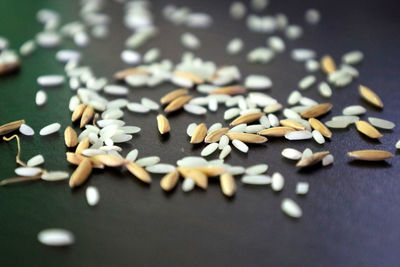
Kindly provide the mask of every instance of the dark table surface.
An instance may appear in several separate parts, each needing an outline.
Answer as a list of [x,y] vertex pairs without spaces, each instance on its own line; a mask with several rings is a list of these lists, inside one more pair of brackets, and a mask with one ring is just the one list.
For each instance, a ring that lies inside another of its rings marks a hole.
[[[247,166],[258,163],[269,163],[269,174],[279,170],[287,179],[283,192],[276,193],[267,187],[249,187],[239,183],[236,197],[230,201],[222,195],[218,184],[213,181],[206,192],[196,188],[192,193],[183,193],[179,188],[171,194],[164,194],[159,187],[160,176],[154,175],[151,187],[141,184],[124,171],[108,170],[94,173],[88,183],[76,190],[70,190],[66,182],[53,183],[33,182],[0,188],[0,266],[266,266],[399,266],[400,253],[400,189],[398,156],[386,162],[363,164],[350,161],[345,154],[348,150],[367,149],[383,149],[395,152],[394,144],[400,137],[398,129],[384,132],[384,137],[375,142],[363,137],[352,126],[345,130],[335,131],[331,141],[321,146],[313,142],[289,142],[276,140],[251,148],[247,155],[234,150],[226,162]],[[281,12],[287,14],[292,22],[304,25],[305,35],[299,40],[287,43],[287,50],[300,47],[315,49],[319,55],[328,53],[337,59],[347,51],[360,48],[366,55],[364,62],[358,66],[361,77],[346,88],[334,90],[331,101],[334,105],[330,115],[323,117],[324,122],[332,115],[339,115],[344,106],[358,103],[368,108],[367,116],[383,117],[400,125],[399,106],[400,43],[398,1],[373,1],[359,0],[337,1],[276,1],[272,1],[267,13],[274,14]],[[269,75],[275,84],[269,93],[283,103],[302,77],[306,75],[303,64],[293,62],[287,52],[267,65],[251,65],[246,62],[244,53],[236,57],[226,56],[225,49],[227,41],[238,36],[245,39],[246,51],[265,44],[266,35],[249,33],[242,22],[232,21],[228,15],[229,1],[176,1],[177,6],[187,5],[198,11],[209,12],[214,18],[213,26],[206,30],[175,27],[160,16],[165,1],[154,1],[153,9],[161,34],[138,51],[143,52],[152,47],[160,47],[164,57],[177,61],[184,50],[179,41],[180,34],[188,30],[199,36],[203,45],[196,55],[219,63],[239,65],[243,76],[252,73]],[[48,103],[42,108],[35,107],[34,97],[37,90],[36,77],[43,74],[63,73],[63,66],[54,60],[56,49],[39,49],[30,57],[23,59],[21,73],[0,79],[0,123],[24,118],[36,131],[49,123],[58,121],[65,127],[71,123],[66,101],[74,94],[68,87],[47,89]],[[223,108],[215,114],[209,113],[204,117],[193,116],[183,112],[171,117],[172,133],[166,140],[159,138],[155,123],[155,114],[126,114],[125,119],[129,124],[141,126],[143,131],[124,147],[126,151],[138,147],[141,156],[159,155],[164,163],[173,163],[183,156],[200,154],[202,146],[191,147],[185,132],[187,125],[192,121],[211,123],[222,121]],[[35,19],[36,12],[44,6],[60,12],[64,23],[78,19],[78,1],[45,1],[1,0],[0,5],[0,35],[10,38],[11,46],[15,49],[42,29]],[[112,16],[111,36],[103,41],[93,41],[88,48],[81,49],[84,54],[83,64],[91,65],[96,75],[110,78],[113,72],[125,67],[119,56],[129,32],[122,24],[122,7],[114,2],[108,2],[106,12]],[[64,159],[65,148],[61,133],[46,137],[22,137],[22,156],[25,161],[40,152],[45,156],[47,169],[74,170]],[[292,162],[282,159],[280,151],[289,146],[302,150],[309,146],[313,151],[328,150],[336,157],[333,166],[298,172]],[[69,228],[75,235],[77,243],[67,248],[52,248],[41,245],[36,238],[38,232],[49,227]],[[0,141],[0,178],[14,176],[16,144]],[[382,96],[386,108],[380,112],[365,104],[358,96],[357,86],[360,82],[369,86]],[[134,102],[145,96],[157,99],[175,86],[167,84],[156,88],[133,89],[128,98]],[[305,214],[298,220],[291,220],[281,212],[280,203],[284,197],[294,198]],[[101,193],[101,203],[93,209],[87,205],[84,192],[87,185],[95,185]],[[304,11],[311,7],[320,9],[323,21],[317,26],[305,25],[303,18]],[[295,195],[295,186],[298,181],[309,181],[311,192],[302,198]],[[323,101],[315,88],[306,91],[306,96]],[[75,48],[71,42],[65,42],[63,48]]]

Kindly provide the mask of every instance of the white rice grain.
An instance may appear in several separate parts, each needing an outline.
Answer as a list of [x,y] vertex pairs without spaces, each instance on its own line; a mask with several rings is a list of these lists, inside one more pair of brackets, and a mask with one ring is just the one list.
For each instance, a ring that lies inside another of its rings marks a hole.
[[43,230],[42,231],[38,233],[38,241],[43,244],[49,246],[54,246],[58,247],[63,246],[68,246],[73,244],[75,240],[74,236],[70,231],[62,229],[58,229],[54,228],[53,229],[49,229]]
[[268,118],[272,127],[275,127],[280,125],[280,124],[279,120],[277,116],[271,113],[271,114],[268,115]]
[[302,96],[300,92],[296,90],[292,91],[289,95],[287,99],[287,103],[290,105],[294,105],[298,103],[300,100]]
[[19,129],[20,133],[27,136],[33,136],[35,132],[34,131],[30,126],[26,124],[22,124]]
[[139,103],[132,102],[127,105],[128,110],[129,110],[136,113],[147,113],[151,110],[149,108]]
[[284,186],[285,181],[283,176],[279,172],[275,172],[272,176],[271,182],[271,186],[272,190],[273,190],[277,192],[282,190]]
[[191,33],[183,33],[181,36],[181,42],[184,47],[190,49],[197,49],[201,46],[200,41],[196,36]]
[[318,86],[318,90],[321,96],[328,98],[331,97],[332,93],[332,90],[328,84],[329,83],[323,82],[321,82]]
[[368,117],[368,121],[374,126],[379,128],[384,129],[390,130],[394,128],[395,126],[395,124],[393,122],[386,120],[374,117]]
[[139,153],[137,149],[135,149],[131,150],[126,156],[125,159],[131,162],[133,162],[137,159],[138,153]]
[[128,88],[124,86],[116,85],[106,85],[104,88],[104,92],[111,95],[127,95],[129,92]]
[[125,50],[121,52],[121,59],[127,64],[134,65],[139,64],[141,60],[141,56],[138,52],[131,50]]
[[323,166],[327,166],[333,163],[334,162],[334,158],[332,154],[329,154],[322,159],[322,164]]
[[35,167],[44,163],[44,157],[40,154],[38,154],[27,161],[27,166],[30,167]]
[[295,149],[291,148],[285,148],[281,153],[282,156],[288,159],[294,160],[298,160],[302,158],[302,152],[299,151]]
[[267,89],[271,87],[272,86],[272,82],[270,78],[266,76],[262,75],[254,75],[254,74],[246,77],[244,84],[247,89],[260,90]]
[[266,164],[258,164],[256,165],[251,166],[247,168],[246,167],[245,173],[248,175],[259,175],[265,173],[268,169],[268,165]]
[[242,39],[238,38],[235,38],[228,42],[226,49],[227,53],[231,55],[235,55],[241,52],[243,48],[244,45]]
[[70,175],[68,172],[62,171],[49,171],[51,172],[46,172],[41,175],[41,179],[47,181],[59,181],[68,179]]
[[231,128],[228,132],[244,132],[246,130],[247,126],[247,124],[241,124],[237,125]]
[[58,123],[53,123],[51,124],[46,126],[41,129],[39,133],[42,136],[44,136],[52,134],[58,131],[61,127],[62,126]]
[[196,123],[192,123],[188,125],[186,132],[189,137],[191,137],[193,134],[197,126],[197,124]]
[[259,121],[261,125],[265,128],[270,128],[271,126],[270,121],[269,121],[267,116],[266,115],[262,115],[264,116],[260,117]]
[[20,176],[24,176],[29,177],[35,176],[41,173],[42,171],[42,169],[37,167],[19,167],[15,169],[15,173]]
[[321,16],[319,11],[315,9],[308,9],[305,13],[305,19],[308,24],[315,25],[319,23]]
[[285,135],[285,138],[289,140],[304,140],[312,138],[312,133],[308,131],[292,131],[294,132],[290,132]]
[[160,162],[160,158],[157,156],[151,156],[149,157],[145,157],[137,160],[136,163],[141,166],[143,167],[147,167],[152,166]]
[[306,195],[308,193],[309,189],[309,183],[307,182],[298,182],[296,185],[296,194],[301,195]]
[[205,157],[210,155],[215,152],[218,148],[218,143],[212,143],[208,145],[201,151],[201,156]]
[[40,76],[37,78],[37,82],[40,86],[45,87],[54,87],[59,86],[63,84],[65,80],[64,76],[60,75],[42,75],[44,76]]
[[158,110],[160,106],[158,103],[148,98],[144,97],[141,100],[141,104],[146,107],[150,109],[151,110]]
[[313,130],[312,133],[312,135],[315,141],[319,144],[323,144],[325,143],[325,139],[321,133],[317,130]]
[[305,90],[313,86],[316,81],[316,77],[313,75],[308,75],[299,81],[298,86],[301,90]]
[[249,148],[246,144],[239,140],[235,139],[232,142],[233,146],[239,150],[240,151],[244,153],[247,153],[249,149]]
[[344,63],[354,65],[359,63],[363,60],[364,56],[362,52],[360,51],[352,51],[347,53],[342,56],[342,60]]
[[192,167],[200,167],[207,166],[208,164],[207,160],[203,159],[205,158],[194,156],[187,156],[189,157],[185,157],[177,161],[177,165],[179,166]]
[[312,59],[316,57],[316,52],[312,50],[303,48],[296,48],[298,49],[293,49],[291,52],[291,56],[293,60],[303,62],[301,61],[306,61]]
[[86,199],[89,206],[95,206],[99,203],[100,197],[100,196],[99,192],[97,188],[93,186],[88,186],[86,190]]
[[170,164],[159,163],[154,165],[146,167],[146,170],[151,173],[155,173],[162,174],[173,172],[175,170],[175,166],[174,166]]
[[241,178],[241,182],[245,184],[254,185],[269,185],[271,182],[271,177],[267,175],[246,175]]
[[185,178],[182,184],[182,190],[185,192],[189,192],[193,190],[195,186],[195,182],[194,179],[190,178]]
[[184,110],[192,114],[197,115],[203,115],[207,113],[207,109],[201,106],[190,104],[185,104],[184,106]]
[[295,218],[300,218],[302,215],[302,211],[298,204],[291,199],[287,198],[284,198],[281,204],[281,208],[284,213],[290,217]]
[[354,106],[349,106],[343,109],[342,114],[345,115],[349,116],[350,115],[361,115],[366,113],[366,109],[363,107],[359,105],[352,105]]

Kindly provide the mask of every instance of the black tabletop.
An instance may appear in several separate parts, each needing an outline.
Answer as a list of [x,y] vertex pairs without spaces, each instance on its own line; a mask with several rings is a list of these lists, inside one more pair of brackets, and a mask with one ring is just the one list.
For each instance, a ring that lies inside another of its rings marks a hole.
[[[286,266],[397,266],[399,258],[400,189],[398,156],[383,163],[362,163],[351,161],[346,155],[347,151],[362,149],[383,149],[395,153],[395,143],[400,137],[398,129],[383,131],[384,137],[375,142],[360,135],[352,125],[349,129],[333,131],[333,138],[322,146],[310,141],[269,140],[265,145],[251,146],[248,155],[234,150],[227,160],[229,164],[247,166],[259,163],[269,163],[269,173],[280,171],[287,180],[283,191],[277,194],[268,187],[245,186],[238,181],[237,197],[228,199],[222,195],[217,181],[211,181],[207,192],[198,188],[187,194],[178,187],[172,194],[164,194],[159,185],[160,175],[153,175],[152,186],[146,186],[123,170],[95,171],[87,184],[72,191],[65,182],[54,183],[32,182],[0,188],[0,266]],[[152,7],[160,33],[138,51],[142,53],[153,47],[160,47],[162,56],[177,62],[185,50],[180,43],[180,34],[192,31],[202,40],[202,47],[194,54],[222,65],[238,65],[244,77],[250,74],[268,75],[274,84],[269,93],[283,104],[291,91],[297,88],[298,81],[307,74],[303,64],[291,60],[289,51],[294,48],[312,48],[320,55],[329,54],[339,61],[342,54],[351,50],[362,50],[366,59],[358,67],[361,76],[345,88],[335,89],[332,98],[333,110],[321,120],[326,121],[333,115],[339,115],[345,105],[360,104],[368,109],[365,119],[369,116],[381,117],[400,125],[399,109],[400,93],[398,89],[400,68],[398,50],[400,46],[398,2],[393,0],[375,1],[358,0],[338,1],[272,1],[267,10],[258,14],[286,13],[291,22],[304,26],[304,35],[300,40],[286,42],[288,50],[267,65],[248,64],[245,53],[256,47],[265,45],[268,35],[249,32],[243,20],[234,22],[229,16],[229,1],[175,1],[176,6],[190,6],[193,11],[208,12],[215,21],[209,29],[191,29],[184,26],[174,26],[160,15],[166,1],[154,1]],[[69,99],[74,93],[68,87],[47,89],[48,103],[42,108],[35,107],[34,97],[37,90],[36,77],[45,74],[63,74],[63,66],[55,61],[55,49],[40,49],[31,56],[23,59],[21,71],[16,75],[0,79],[0,123],[24,118],[36,131],[49,123],[58,121],[65,127],[70,124]],[[168,138],[159,138],[154,113],[144,115],[129,113],[124,118],[128,124],[140,126],[143,131],[123,147],[125,152],[137,147],[140,156],[159,155],[162,162],[174,164],[177,159],[190,155],[199,155],[203,145],[191,146],[185,131],[190,122],[205,122],[209,125],[223,121],[223,107],[218,112],[199,117],[182,112],[170,116],[172,131]],[[3,0],[0,4],[0,34],[10,39],[12,48],[17,48],[26,40],[32,38],[42,28],[35,20],[35,13],[42,7],[51,8],[61,13],[63,23],[78,19],[78,1],[23,1]],[[123,12],[120,4],[108,1],[104,10],[112,19],[109,39],[92,41],[88,47],[81,49],[84,54],[83,64],[91,66],[95,75],[110,78],[115,71],[126,67],[119,56],[130,33],[122,24]],[[61,133],[46,137],[22,137],[22,157],[26,160],[39,153],[44,155],[47,169],[73,171],[74,167],[65,162],[65,148]],[[329,150],[336,159],[332,166],[300,171],[288,160],[283,159],[280,153],[286,146],[302,150],[309,146],[313,151]],[[74,232],[76,243],[68,248],[45,247],[37,241],[37,232],[51,227],[64,228]],[[1,178],[14,176],[16,144],[0,141]],[[128,97],[131,102],[146,96],[155,100],[176,87],[168,84],[157,87],[132,89]],[[360,83],[374,89],[383,99],[385,106],[381,112],[360,99],[357,88]],[[298,220],[290,219],[281,212],[280,205],[285,196],[294,199],[303,209],[303,217]],[[245,40],[245,51],[237,56],[228,56],[225,51],[226,43],[236,36]],[[102,195],[98,207],[88,207],[85,198],[85,187],[95,185]],[[317,8],[323,14],[320,24],[313,26],[304,23],[304,12],[309,8]],[[294,193],[297,181],[310,182],[310,192],[301,198]],[[324,102],[314,86],[303,94],[319,101]],[[71,41],[65,41],[63,48],[75,48]],[[322,74],[317,74],[318,80],[325,78]]]

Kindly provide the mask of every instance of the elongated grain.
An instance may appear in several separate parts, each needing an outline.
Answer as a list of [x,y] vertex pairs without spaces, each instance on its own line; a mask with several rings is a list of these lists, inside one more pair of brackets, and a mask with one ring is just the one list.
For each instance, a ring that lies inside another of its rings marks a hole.
[[258,113],[251,113],[239,116],[239,117],[234,120],[230,123],[230,126],[234,126],[245,123],[245,124],[253,122],[259,119],[260,117],[264,115],[264,113],[260,112],[256,112]]
[[157,121],[158,129],[160,133],[160,134],[164,134],[169,132],[171,128],[168,120],[164,115],[160,114],[157,117]]
[[368,102],[373,105],[379,108],[383,108],[384,106],[384,105],[380,97],[373,91],[369,88],[362,85],[360,85],[359,88],[359,92],[362,97]]
[[23,120],[19,120],[17,121],[11,122],[0,126],[0,135],[4,135],[19,129],[21,126],[21,125],[25,123],[25,121]]
[[172,101],[165,107],[164,112],[169,113],[177,110],[183,108],[184,105],[189,102],[192,97],[193,96],[187,95],[182,95],[184,96],[180,96]]
[[179,172],[176,170],[167,174],[161,179],[160,184],[161,188],[165,191],[171,191],[176,185],[179,179]]
[[146,183],[151,183],[151,178],[149,174],[144,168],[137,164],[133,162],[127,162],[125,165],[130,173],[140,180]]
[[187,95],[188,93],[188,89],[178,89],[173,91],[172,91],[165,95],[160,99],[161,104],[167,104],[171,102],[181,96]]
[[332,106],[332,104],[328,103],[323,103],[312,107],[309,109],[305,111],[300,114],[303,118],[311,118],[318,117],[325,114],[331,110]]
[[229,128],[221,128],[214,130],[210,132],[211,127],[210,126],[209,132],[205,138],[205,142],[207,143],[211,143],[218,142],[222,136],[226,134],[228,132]]
[[313,129],[317,130],[325,137],[330,138],[332,137],[332,133],[322,122],[317,119],[313,118],[310,118],[308,121]]
[[301,159],[296,165],[296,167],[301,167],[299,168],[311,166],[321,162],[324,157],[329,154],[329,151],[322,151],[324,152],[319,152],[315,153],[308,157],[304,158]]
[[290,127],[271,127],[273,128],[266,129],[259,132],[257,133],[260,135],[271,137],[282,137],[286,135],[288,133],[296,131],[296,130]]
[[379,150],[360,150],[356,151],[348,152],[347,155],[352,158],[359,160],[368,161],[380,161],[388,159],[393,157],[395,156],[391,153],[387,151]]
[[367,122],[365,121],[360,120],[355,122],[357,130],[367,136],[374,139],[383,137],[383,136],[377,129]]
[[202,123],[198,125],[194,131],[190,141],[191,144],[197,144],[203,142],[207,134],[207,128],[205,124],[203,123]]
[[247,133],[243,133],[231,132],[230,133],[226,133],[226,136],[231,140],[239,140],[245,143],[263,143],[267,141],[268,139],[265,137],[260,135]]
[[69,182],[69,186],[72,188],[79,186],[85,182],[88,178],[92,171],[92,164],[90,160],[91,159],[86,158],[82,160],[82,161],[78,166],[71,176]]
[[64,133],[64,137],[65,143],[67,147],[75,147],[78,143],[78,138],[77,134],[73,128],[69,126],[65,129]]
[[235,193],[236,189],[236,184],[234,179],[232,175],[228,173],[225,173],[220,176],[220,181],[221,189],[224,195],[228,197],[232,197]]
[[86,104],[79,104],[74,110],[71,117],[71,120],[74,122],[81,118],[82,115],[87,106]]

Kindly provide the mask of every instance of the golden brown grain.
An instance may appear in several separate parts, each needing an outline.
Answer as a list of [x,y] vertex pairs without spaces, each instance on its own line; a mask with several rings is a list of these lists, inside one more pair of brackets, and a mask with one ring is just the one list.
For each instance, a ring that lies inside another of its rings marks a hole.
[[229,128],[222,128],[215,130],[208,134],[207,135],[205,138],[205,142],[207,143],[211,143],[218,142],[222,136],[228,132]]
[[83,128],[86,124],[90,122],[90,121],[93,117],[95,112],[94,111],[93,107],[89,106],[87,106],[84,111],[82,115],[80,124],[80,128]]
[[67,147],[75,147],[78,143],[78,138],[77,134],[73,128],[69,126],[65,129],[64,133],[64,137],[65,143]]
[[329,74],[335,71],[336,71],[336,65],[334,60],[331,56],[327,55],[326,55],[322,57],[321,62],[321,67],[324,73]]
[[383,137],[383,136],[377,129],[367,122],[365,121],[360,120],[355,122],[356,127],[358,131],[369,137],[374,139]]
[[160,134],[164,134],[169,132],[171,128],[168,120],[164,115],[160,114],[157,117],[157,121],[158,129],[160,133]]
[[236,188],[236,186],[234,178],[231,174],[227,173],[223,173],[220,177],[220,181],[221,189],[224,195],[231,197],[235,194]]
[[271,128],[265,129],[257,133],[259,135],[261,135],[271,137],[282,137],[286,135],[287,133],[295,131],[296,130],[290,127],[273,127]]
[[373,105],[379,108],[383,108],[384,106],[384,105],[380,97],[373,91],[369,88],[361,85],[359,87],[359,92],[362,97],[368,102]]
[[82,115],[87,106],[86,104],[79,104],[75,109],[72,114],[71,119],[74,122],[80,118],[81,118]]
[[146,183],[151,183],[151,178],[149,174],[144,168],[137,164],[133,162],[126,162],[125,165],[131,174],[132,174],[140,180]]
[[14,121],[0,126],[0,135],[4,135],[19,129],[21,125],[25,123],[25,121],[23,120],[17,120],[19,121]]
[[323,103],[312,107],[309,109],[305,111],[300,114],[303,118],[311,118],[318,117],[325,114],[331,110],[332,106],[332,104],[328,103]]
[[190,141],[191,144],[197,144],[203,142],[207,134],[207,128],[205,123],[202,123],[198,125],[194,131]]
[[319,131],[324,137],[330,138],[332,137],[332,133],[322,122],[317,119],[313,118],[311,118],[308,120],[312,128]]
[[188,89],[177,89],[170,92],[163,96],[160,100],[161,104],[167,104],[171,102],[177,98],[181,96],[187,95],[188,93]]
[[90,142],[89,137],[86,137],[80,141],[75,151],[76,154],[81,154],[83,150],[88,149],[90,144]]
[[222,167],[212,166],[206,166],[204,167],[193,167],[197,170],[203,173],[207,176],[210,177],[214,177],[220,175],[225,172],[226,172],[226,169]]
[[208,185],[208,177],[203,173],[199,171],[194,168],[188,167],[178,167],[178,170],[181,175],[185,178],[192,178],[195,182],[196,185],[203,189],[207,189]]
[[244,86],[236,85],[232,86],[230,86],[218,88],[209,93],[212,94],[220,94],[231,95],[235,95],[242,94],[246,92],[246,90]]
[[359,160],[370,161],[380,161],[388,159],[393,157],[395,156],[391,153],[386,151],[380,150],[360,150],[356,151],[348,152],[347,155],[352,158]]
[[108,155],[104,154],[105,155],[97,155],[89,158],[95,161],[97,161],[106,166],[111,167],[116,167],[124,165],[124,164],[128,162],[123,158],[116,156],[112,155]]
[[69,186],[72,188],[80,185],[84,183],[88,178],[92,171],[92,164],[90,160],[91,159],[85,158],[79,164],[77,168],[73,173],[70,178],[69,182]]
[[164,112],[169,113],[180,109],[187,103],[191,100],[192,96],[190,95],[182,95],[184,96],[179,96],[179,97],[175,99],[171,102],[165,107]]
[[161,179],[160,184],[161,188],[165,191],[171,191],[176,185],[178,181],[179,177],[179,172],[176,170],[174,170],[174,171],[167,174]]
[[231,132],[226,134],[230,140],[239,140],[245,143],[263,143],[267,141],[268,139],[265,137],[261,135],[256,134],[244,133],[235,132]]
[[230,126],[235,126],[244,123],[249,123],[254,122],[254,121],[259,119],[260,117],[264,115],[265,114],[261,112],[257,112],[255,113],[251,113],[243,115],[242,115],[238,117],[230,123]]
[[306,129],[305,126],[300,123],[289,119],[284,119],[286,120],[280,120],[280,124],[283,126],[292,128],[296,130],[304,130]]
[[194,74],[180,71],[176,71],[172,74],[174,75],[182,77],[190,80],[194,83],[197,84],[201,84],[205,82],[204,79]]
[[133,68],[130,68],[126,69],[116,72],[113,77],[117,80],[121,80],[130,75],[140,74],[149,74],[149,72],[143,69]]

